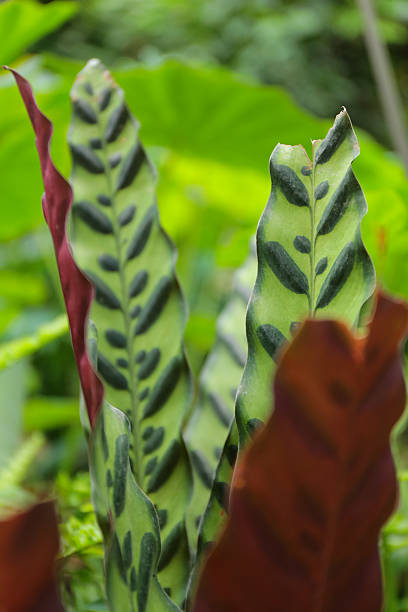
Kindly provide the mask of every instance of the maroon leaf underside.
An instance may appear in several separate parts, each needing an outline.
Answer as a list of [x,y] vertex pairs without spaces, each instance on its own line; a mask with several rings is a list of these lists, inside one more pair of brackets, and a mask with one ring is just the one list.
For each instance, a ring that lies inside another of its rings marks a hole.
[[45,190],[42,201],[44,215],[52,236],[65,303],[69,321],[72,343],[83,393],[91,426],[92,428],[103,400],[103,386],[93,369],[86,351],[86,327],[88,315],[93,296],[93,288],[91,284],[78,268],[75,263],[69,245],[66,231],[67,221],[73,198],[72,190],[69,184],[54,166],[49,151],[53,128],[52,123],[38,108],[29,82],[12,69],[8,69],[13,73],[36,136],[36,144],[39,156],[43,181]]
[[48,501],[36,505],[25,511],[0,522],[0,610],[6,612],[63,612],[63,607],[60,600],[55,579],[55,562],[59,547],[59,537],[54,502]]
[[197,591],[194,612],[296,612],[380,612],[382,605],[382,588],[378,545],[380,529],[395,507],[397,492],[396,476],[389,442],[390,431],[404,410],[406,394],[400,354],[400,345],[408,327],[408,306],[379,294],[375,313],[367,338],[357,339],[340,322],[320,320],[306,321],[283,356],[275,377],[275,412],[248,449],[235,473],[231,496],[231,509],[227,526],[205,565]]

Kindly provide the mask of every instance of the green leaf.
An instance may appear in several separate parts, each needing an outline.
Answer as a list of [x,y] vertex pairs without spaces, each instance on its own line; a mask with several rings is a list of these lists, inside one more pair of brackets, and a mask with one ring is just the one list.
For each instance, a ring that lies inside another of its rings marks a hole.
[[22,420],[24,400],[26,394],[25,383],[28,367],[27,361],[22,360],[5,370],[0,372],[0,420],[1,424],[0,433],[0,470],[8,466],[12,456],[17,451],[22,435]]
[[[248,443],[257,427],[265,421],[271,410],[271,385],[280,351],[305,317],[340,318],[350,325],[357,325],[361,308],[374,290],[374,268],[361,240],[360,225],[367,208],[363,193],[351,169],[351,164],[360,151],[348,114],[343,109],[324,140],[313,142],[313,161],[301,146],[276,145],[270,160],[272,184],[271,196],[262,216],[257,233],[258,275],[247,313],[248,358],[236,400],[236,418],[225,446],[212,490],[210,503],[201,526],[198,550],[203,551],[207,543],[214,539],[228,506],[228,484],[231,478],[232,467],[228,457],[239,442],[239,450]],[[311,249],[297,249],[299,235],[306,238]]]
[[[35,500],[35,496],[30,492],[26,491],[21,485],[27,474],[34,460],[45,443],[45,439],[42,433],[36,432],[16,448],[16,441],[13,437],[14,432],[5,426],[4,431],[10,439],[14,443],[13,447],[2,439],[2,451],[8,450],[8,455],[0,465],[0,516],[1,518],[10,513],[12,514],[25,508]],[[2,419],[2,425],[6,425],[6,419]]]
[[[255,418],[263,421],[269,413],[270,384],[275,368],[274,360],[285,340],[290,338],[298,322],[309,316],[341,318],[351,325],[357,324],[361,307],[372,293],[374,285],[374,269],[361,239],[361,221],[367,210],[366,201],[350,165],[360,151],[348,114],[343,109],[324,140],[313,142],[313,158],[311,162],[302,146],[278,145],[273,152],[270,161],[272,184],[271,196],[258,228],[257,239],[259,266],[257,281],[248,311],[247,324],[249,355],[237,402],[237,418],[241,445],[248,440],[247,422]],[[297,249],[295,243],[300,235],[310,241],[310,251]],[[293,206],[299,200],[299,195],[309,205]]]
[[193,549],[196,550],[199,522],[208,502],[216,468],[233,418],[235,397],[238,385],[241,378],[247,355],[247,347],[245,335],[245,314],[250,294],[256,275],[256,258],[253,248],[246,260],[234,275],[232,293],[217,321],[217,334],[215,343],[204,364],[199,381],[199,397],[185,430],[184,437],[191,459],[193,470],[193,494],[187,514],[187,525]]
[[60,337],[66,333],[68,329],[68,324],[66,315],[61,315],[52,321],[41,326],[33,335],[10,341],[0,345],[0,371],[5,368],[24,357],[33,353],[50,342]]
[[24,427],[25,431],[50,430],[78,424],[79,420],[78,407],[79,403],[77,399],[47,396],[35,396],[26,401],[24,409]]
[[96,424],[90,435],[89,440],[93,503],[103,532],[111,534],[109,539],[105,538],[105,566],[107,594],[111,612],[135,611],[154,612],[167,612],[179,610],[159,584],[157,574],[161,550],[159,520],[154,506],[136,483],[130,466],[129,455],[129,447],[133,438],[128,420],[123,413],[105,402],[98,416]]
[[73,16],[78,8],[75,2],[62,0],[57,3],[43,5],[29,0],[10,0],[0,4],[0,39],[2,43],[2,63],[9,63],[17,59],[20,54],[25,51],[35,42],[56,29]]
[[0,490],[6,489],[9,487],[20,485],[22,481],[25,477],[30,467],[36,456],[45,443],[45,438],[43,434],[39,432],[34,432],[28,439],[24,441],[13,455],[9,457],[8,463],[0,472]]
[[[184,599],[189,565],[189,555],[184,515],[190,495],[190,474],[187,456],[181,436],[183,420],[189,409],[192,393],[191,377],[183,351],[182,341],[186,318],[186,309],[175,274],[176,253],[173,244],[160,226],[155,195],[155,173],[138,138],[138,125],[125,104],[124,95],[100,63],[92,60],[79,75],[72,90],[73,116],[69,134],[69,142],[73,158],[72,182],[74,194],[71,234],[74,257],[81,270],[88,276],[95,288],[95,298],[90,315],[97,331],[97,368],[105,386],[105,399],[124,413],[131,423],[132,437],[129,449],[135,483],[148,494],[157,511],[161,526],[162,554],[158,567],[160,584],[171,590],[172,599],[180,605]],[[118,487],[114,497],[117,512],[123,512],[125,500]],[[126,447],[122,446],[117,465],[125,466]],[[143,540],[148,556],[151,546],[149,537]]]

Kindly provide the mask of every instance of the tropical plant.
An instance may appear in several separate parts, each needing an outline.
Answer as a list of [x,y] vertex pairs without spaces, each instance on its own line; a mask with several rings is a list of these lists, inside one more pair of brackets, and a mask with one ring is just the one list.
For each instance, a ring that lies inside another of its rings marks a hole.
[[[78,76],[71,93],[73,114],[68,140],[73,162],[72,187],[56,169],[50,155],[52,124],[37,107],[29,83],[13,71],[35,132],[44,185],[43,210],[52,235],[82,391],[84,409],[82,419],[88,442],[93,504],[104,539],[106,592],[110,610],[152,612],[184,608],[202,559],[196,557],[215,537],[228,511],[228,488],[236,456],[268,418],[273,407],[269,388],[281,355],[301,354],[303,360],[311,359],[313,343],[309,338],[303,351],[297,348],[310,330],[332,329],[332,334],[346,335],[350,354],[357,359],[363,343],[353,340],[339,323],[301,322],[306,318],[339,318],[358,328],[374,288],[374,270],[361,238],[360,224],[368,206],[350,166],[360,150],[347,112],[343,109],[324,140],[314,142],[311,161],[302,147],[278,145],[270,158],[272,193],[257,230],[257,278],[249,302],[247,317],[248,359],[241,324],[254,276],[254,258],[252,254],[236,277],[235,291],[220,319],[216,344],[202,373],[197,403],[193,409],[192,379],[182,345],[187,312],[175,273],[175,247],[160,225],[155,194],[155,172],[138,137],[138,124],[128,109],[121,90],[101,63],[93,59]],[[395,333],[384,359],[394,355],[406,328],[405,322]],[[366,447],[388,444],[388,429],[382,438],[371,437]],[[342,386],[334,384],[336,403],[348,400]],[[311,361],[309,381],[316,380],[316,362]],[[377,314],[387,310],[387,299],[380,298]],[[234,395],[242,373],[235,413],[233,420]],[[327,375],[339,365],[327,359]],[[318,347],[330,354],[324,337]],[[376,369],[381,382],[389,372]],[[296,336],[292,347],[285,351],[291,336]],[[305,435],[317,436],[304,424]],[[405,321],[406,309],[400,305],[401,318]],[[239,470],[233,484],[240,487]],[[338,444],[348,446],[345,434]],[[216,478],[216,464],[224,443]],[[276,419],[282,413],[276,401]],[[371,337],[378,326],[374,318]],[[395,357],[395,372],[401,376]],[[377,532],[386,514],[376,524]]]
[[362,307],[373,291],[374,281],[373,267],[361,240],[360,224],[367,207],[362,191],[351,169],[351,163],[359,153],[359,147],[347,113],[344,109],[336,118],[334,125],[323,141],[314,141],[312,161],[301,146],[277,145],[270,159],[272,186],[271,196],[257,228],[258,275],[247,312],[248,357],[237,397],[235,418],[221,458],[210,501],[201,529],[200,548],[207,547],[219,529],[219,516],[227,510],[228,488],[237,451],[246,444],[258,426],[264,422],[271,409],[269,387],[275,371],[277,358],[282,348],[305,317],[341,317],[351,325],[357,325]]

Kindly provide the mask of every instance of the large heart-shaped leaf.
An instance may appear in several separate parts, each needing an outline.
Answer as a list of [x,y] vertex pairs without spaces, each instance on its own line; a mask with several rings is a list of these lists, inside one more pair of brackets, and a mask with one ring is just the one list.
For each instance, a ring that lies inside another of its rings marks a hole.
[[227,528],[209,557],[199,583],[194,612],[245,612],[252,610],[327,612],[380,612],[382,605],[381,571],[378,548],[379,530],[395,507],[397,486],[389,439],[391,429],[404,410],[406,395],[400,352],[401,342],[408,330],[408,306],[380,294],[375,315],[366,338],[354,337],[344,324],[330,320],[307,320],[283,355],[275,377],[275,409],[267,424],[257,435],[235,470]]
[[351,164],[360,151],[347,111],[343,110],[336,118],[324,141],[313,141],[313,157],[311,161],[302,146],[277,145],[270,158],[272,186],[270,198],[261,218],[257,233],[258,275],[248,308],[247,319],[248,358],[236,401],[236,420],[224,449],[207,512],[202,524],[199,543],[200,550],[214,538],[227,509],[228,487],[237,446],[243,447],[256,429],[268,416],[271,409],[270,386],[276,367],[276,360],[282,348],[305,317],[338,317],[353,325],[358,323],[361,308],[372,293],[374,285],[374,268],[361,240],[361,220],[368,208],[361,189],[351,169]]

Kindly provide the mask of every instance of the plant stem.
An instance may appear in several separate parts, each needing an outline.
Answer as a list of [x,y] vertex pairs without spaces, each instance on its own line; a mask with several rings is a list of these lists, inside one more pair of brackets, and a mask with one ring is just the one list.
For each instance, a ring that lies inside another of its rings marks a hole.
[[394,149],[400,156],[405,167],[406,174],[408,175],[408,140],[403,107],[389,55],[386,46],[381,39],[378,27],[378,22],[372,0],[356,0],[363,21],[365,41],[369,58],[372,68],[384,114]]

